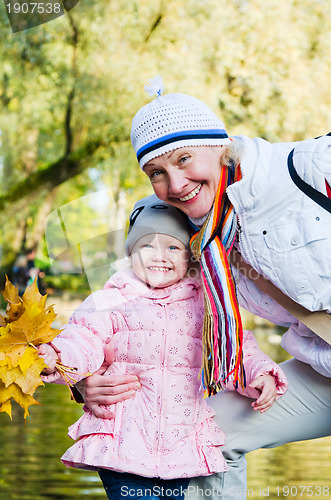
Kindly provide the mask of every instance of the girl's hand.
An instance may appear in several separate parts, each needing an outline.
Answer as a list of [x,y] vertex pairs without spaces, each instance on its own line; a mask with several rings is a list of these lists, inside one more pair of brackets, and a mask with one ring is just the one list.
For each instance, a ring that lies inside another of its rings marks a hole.
[[54,348],[47,344],[41,344],[38,348],[38,353],[39,357],[43,358],[47,366],[42,372],[42,374],[47,375],[51,374],[55,372],[56,363],[58,360],[58,355]]
[[271,375],[261,375],[254,380],[249,386],[249,387],[257,389],[261,391],[261,394],[256,401],[254,401],[251,405],[255,411],[259,411],[262,413],[268,410],[273,404],[276,399],[277,391],[274,377]]

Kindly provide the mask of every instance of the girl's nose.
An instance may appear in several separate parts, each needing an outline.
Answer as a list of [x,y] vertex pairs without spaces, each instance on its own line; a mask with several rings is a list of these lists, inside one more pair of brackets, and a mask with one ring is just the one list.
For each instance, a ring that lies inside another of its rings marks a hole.
[[157,246],[154,250],[153,256],[153,260],[156,261],[160,262],[164,262],[166,261],[166,257],[164,249],[163,249],[159,246]]

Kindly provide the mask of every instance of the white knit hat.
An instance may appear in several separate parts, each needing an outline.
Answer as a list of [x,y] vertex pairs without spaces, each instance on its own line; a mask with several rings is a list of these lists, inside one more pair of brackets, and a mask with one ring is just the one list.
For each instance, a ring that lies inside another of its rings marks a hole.
[[133,118],[131,130],[131,141],[142,170],[147,162],[154,158],[172,150],[186,146],[207,146],[224,145],[230,142],[223,123],[203,102],[191,96],[177,93],[162,95],[163,89],[161,77],[157,77],[150,81],[150,85],[144,87],[148,92],[157,96],[154,100],[142,107]]
[[167,204],[159,199],[154,195],[141,199],[136,203],[130,216],[130,225],[125,245],[125,250],[127,255],[131,255],[132,250],[136,242],[144,236],[148,235],[163,234],[171,236],[179,240],[189,249],[190,239],[190,231],[188,223],[184,214],[178,209]]

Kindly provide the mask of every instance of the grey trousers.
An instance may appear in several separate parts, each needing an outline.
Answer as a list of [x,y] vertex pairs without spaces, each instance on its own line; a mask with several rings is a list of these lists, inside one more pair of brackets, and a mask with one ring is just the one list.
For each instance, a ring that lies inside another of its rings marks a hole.
[[289,387],[287,393],[274,403],[271,409],[264,413],[254,412],[250,405],[252,400],[233,392],[221,392],[208,399],[208,404],[214,408],[216,412],[215,419],[226,436],[226,442],[222,450],[229,468],[228,472],[205,477],[195,478],[190,481],[185,500],[220,500],[244,500],[246,496],[245,492],[247,488],[247,466],[245,454],[251,451],[261,448],[273,448],[289,442],[319,438],[331,435],[331,379],[320,375],[308,365],[292,359],[280,364],[286,375],[289,383]]

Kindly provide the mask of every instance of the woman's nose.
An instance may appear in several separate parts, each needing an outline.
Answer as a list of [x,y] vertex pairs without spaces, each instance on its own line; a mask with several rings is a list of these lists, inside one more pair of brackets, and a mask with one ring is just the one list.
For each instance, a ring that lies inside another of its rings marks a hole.
[[185,175],[184,171],[178,170],[179,169],[174,169],[168,174],[169,178],[169,183],[168,190],[170,195],[173,195],[182,194],[184,189],[187,185],[188,181]]

